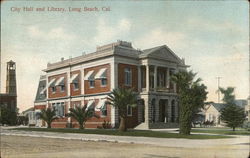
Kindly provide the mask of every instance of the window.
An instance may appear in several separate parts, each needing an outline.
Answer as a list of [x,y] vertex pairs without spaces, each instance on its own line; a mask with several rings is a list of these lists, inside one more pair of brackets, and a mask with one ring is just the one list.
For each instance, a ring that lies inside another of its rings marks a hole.
[[90,88],[94,88],[95,86],[95,80],[89,80],[89,86]]
[[78,90],[79,88],[79,83],[73,83],[73,88],[74,90]]
[[165,80],[164,77],[165,79],[164,73],[159,73],[159,87],[164,87],[165,86],[165,82],[163,81]]
[[64,102],[61,102],[57,103],[53,103],[52,106],[56,113],[56,117],[57,116],[63,117],[65,115],[64,108]]
[[55,93],[56,91],[56,86],[52,86],[54,87],[51,87],[52,93]]
[[102,78],[101,81],[101,86],[106,86],[107,84],[107,79],[106,78]]
[[154,88],[154,75],[151,74],[150,77],[149,81],[150,79],[150,88]]
[[131,106],[127,106],[127,116],[132,116],[132,107]]
[[103,116],[107,116],[107,106],[105,102],[104,104],[101,108],[101,115]]
[[78,107],[81,107],[79,103],[76,104],[75,102],[73,105],[74,110],[75,109]]
[[125,68],[125,85],[131,86],[132,82],[132,73],[130,68]]
[[60,85],[61,92],[64,92],[65,90],[65,85]]

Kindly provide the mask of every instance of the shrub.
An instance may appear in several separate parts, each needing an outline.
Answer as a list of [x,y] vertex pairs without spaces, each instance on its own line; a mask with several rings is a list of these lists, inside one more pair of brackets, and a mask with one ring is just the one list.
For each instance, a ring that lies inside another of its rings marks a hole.
[[104,129],[108,129],[112,128],[111,123],[108,121],[103,120],[105,121],[102,123],[102,128]]

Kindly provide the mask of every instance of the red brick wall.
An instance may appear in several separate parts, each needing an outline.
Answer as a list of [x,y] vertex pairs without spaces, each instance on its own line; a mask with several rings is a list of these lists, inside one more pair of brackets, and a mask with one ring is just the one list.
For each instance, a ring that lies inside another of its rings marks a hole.
[[[109,121],[110,123],[111,119],[111,106],[109,105],[107,105],[107,116],[101,116],[101,112],[102,111],[96,111],[95,113],[99,116],[100,116],[99,118],[95,118],[95,117],[89,119],[88,122],[104,122],[104,120],[107,121]],[[97,106],[99,101],[99,99],[95,99],[95,106]]]
[[139,124],[138,121],[138,109],[139,108],[136,107],[132,108],[132,116],[127,116],[126,120],[126,124],[128,128],[133,128]]
[[81,95],[81,82],[82,80],[80,70],[78,70],[76,71],[71,72],[71,77],[75,74],[79,74],[78,77],[79,89],[78,90],[74,90],[74,86],[72,82],[70,85],[70,90],[71,94],[70,92],[71,96],[74,96]]
[[[93,117],[88,120],[85,125],[86,128],[93,128],[102,127],[102,122],[103,124],[104,120],[108,122],[111,122],[111,106],[109,105],[107,105],[107,116],[101,116],[101,111],[97,111],[95,112],[99,117],[100,118]],[[60,118],[52,122],[52,128],[66,128],[66,124],[67,124],[68,117],[62,117],[64,118]],[[71,121],[73,128],[79,128],[78,122],[74,119],[72,117]],[[74,103],[79,104],[81,105],[81,101],[72,101],[71,103],[71,107],[73,107]],[[65,103],[65,115],[68,111],[68,105],[69,104]],[[95,99],[95,107],[98,104],[99,100],[100,99]],[[83,102],[86,104],[89,102],[86,100]],[[49,104],[50,108],[52,105],[53,104]]]
[[[118,66],[118,83],[119,87],[133,88],[136,92],[138,89],[138,73],[137,66],[133,65],[131,65],[119,63]],[[130,86],[125,86],[125,68],[130,68],[132,72],[132,85]]]
[[49,86],[48,91],[49,95],[48,93],[48,98],[54,98],[63,97],[67,96],[67,89],[68,91],[67,82],[67,75],[68,74],[64,73],[62,74],[51,76],[48,78],[48,82],[49,82],[53,79],[56,78],[57,81],[59,78],[64,76],[64,80],[65,90],[62,92],[61,93],[60,86],[56,86],[56,92],[54,93],[52,93],[52,88],[50,87]]
[[[53,121],[51,125],[52,128],[66,128],[66,124],[67,124],[68,117],[62,117],[60,118],[59,118]],[[64,111],[66,115],[68,112],[68,104],[69,103],[65,102],[65,106]],[[52,107],[52,105],[53,104],[49,103],[49,107]]]
[[86,68],[84,71],[84,77],[89,71],[94,70],[94,75],[102,68],[107,68],[107,85],[104,87],[101,86],[101,81],[100,79],[96,79],[95,82],[95,86],[94,88],[90,88],[89,83],[89,81],[85,80],[84,81],[84,86],[85,94],[92,94],[96,93],[109,92],[110,90],[110,64],[104,64],[106,65],[95,66],[97,67]]
[[46,107],[46,105],[36,105],[35,104],[34,109],[45,109]]

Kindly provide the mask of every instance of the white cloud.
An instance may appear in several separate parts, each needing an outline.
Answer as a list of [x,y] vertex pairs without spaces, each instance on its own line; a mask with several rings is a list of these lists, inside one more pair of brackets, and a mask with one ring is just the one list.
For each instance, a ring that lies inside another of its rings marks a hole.
[[171,47],[179,47],[184,45],[185,43],[184,39],[186,38],[185,34],[178,32],[166,31],[161,28],[155,28],[150,32],[143,34],[145,35],[135,40],[136,45],[137,45],[141,48],[148,48],[157,46],[166,44]]
[[191,27],[193,29],[205,31],[215,31],[219,32],[224,31],[222,32],[237,33],[244,33],[245,30],[239,25],[233,23],[229,21],[218,21],[206,19],[202,19],[198,17],[194,17],[192,18],[187,20],[187,27]]
[[75,37],[76,36],[69,33],[67,33],[64,29],[60,27],[56,28],[52,28],[52,29],[46,32],[41,30],[38,26],[37,26],[31,25],[33,26],[29,26],[27,29],[29,36],[33,38],[46,40],[51,39],[51,40],[56,39],[73,40]]
[[106,21],[102,18],[99,18],[97,23],[96,30],[96,34],[94,37],[87,39],[82,40],[83,43],[89,47],[93,47],[94,43],[95,44],[101,45],[109,43],[114,42],[114,40],[123,39],[130,33],[131,28],[132,24],[131,24],[130,20],[126,19],[125,18],[120,20],[114,25],[113,26],[111,25]]
[[32,37],[37,38],[45,36],[43,35],[45,34],[41,31],[39,29],[37,26],[30,26],[26,29],[28,30],[28,34]]

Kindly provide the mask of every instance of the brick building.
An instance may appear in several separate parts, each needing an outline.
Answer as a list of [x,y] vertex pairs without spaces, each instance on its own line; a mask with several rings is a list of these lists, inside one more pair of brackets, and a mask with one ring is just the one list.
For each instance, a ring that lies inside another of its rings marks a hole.
[[175,83],[170,82],[170,76],[176,72],[187,67],[184,62],[177,56],[165,45],[143,50],[137,50],[133,48],[131,43],[123,41],[120,41],[103,46],[97,47],[96,52],[84,55],[54,63],[49,63],[44,71],[46,75],[41,77],[40,79],[34,106],[35,110],[38,111],[43,108],[52,107],[57,110],[57,115],[62,117],[52,123],[52,127],[65,127],[70,123],[74,128],[78,127],[77,122],[64,116],[68,112],[70,107],[81,106],[85,104],[89,107],[95,108],[96,113],[100,115],[100,118],[93,118],[86,122],[86,128],[96,128],[102,125],[103,121],[109,121],[114,128],[119,123],[118,110],[109,105],[105,104],[107,96],[112,90],[121,86],[132,88],[138,93],[138,106],[135,108],[128,109],[128,126],[131,128],[145,129],[152,128],[159,128],[174,127],[178,126],[178,103]]

